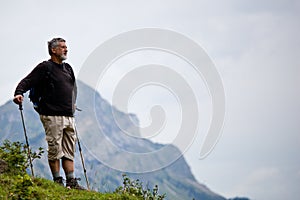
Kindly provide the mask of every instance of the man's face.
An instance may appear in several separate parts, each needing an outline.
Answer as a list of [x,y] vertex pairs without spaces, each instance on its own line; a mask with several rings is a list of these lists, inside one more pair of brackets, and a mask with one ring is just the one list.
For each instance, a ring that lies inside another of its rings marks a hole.
[[62,60],[66,60],[67,58],[67,51],[68,53],[67,47],[65,43],[66,42],[59,42],[58,46],[52,49],[53,54],[55,55]]

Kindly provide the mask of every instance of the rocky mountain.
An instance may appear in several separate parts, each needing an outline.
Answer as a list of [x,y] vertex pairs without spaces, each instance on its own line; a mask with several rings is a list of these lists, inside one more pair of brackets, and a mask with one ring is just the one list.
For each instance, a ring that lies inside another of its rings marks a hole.
[[[158,185],[160,194],[166,193],[168,200],[184,200],[188,199],[203,200],[224,200],[225,198],[213,192],[203,184],[198,183],[191,172],[190,168],[179,150],[174,145],[166,145],[154,143],[149,140],[145,139],[139,137],[139,129],[133,125],[138,123],[137,117],[133,114],[123,113],[112,106],[91,88],[82,82],[78,80],[78,97],[77,104],[83,111],[77,113],[75,117],[80,140],[82,147],[82,153],[84,157],[87,173],[91,188],[103,192],[109,192],[122,185],[122,174],[125,173],[133,179],[138,179],[143,182],[143,185],[153,189],[153,185]],[[13,141],[20,141],[25,143],[25,139],[20,114],[18,107],[11,100],[0,107],[0,141],[7,139]],[[46,149],[46,145],[43,128],[38,115],[34,110],[27,97],[25,98],[23,114],[24,114],[26,127],[30,145],[34,151],[40,147]],[[42,159],[34,161],[34,171],[37,176],[44,177],[51,179],[51,174],[47,162],[46,153]],[[75,161],[76,165],[76,176],[82,179],[81,184],[85,186],[85,181],[78,148]],[[166,162],[171,157],[179,157],[173,162]],[[139,159],[136,155],[143,155],[143,159]],[[152,152],[160,152],[161,149],[165,149],[160,153],[153,154]],[[130,169],[125,171],[122,169]]]

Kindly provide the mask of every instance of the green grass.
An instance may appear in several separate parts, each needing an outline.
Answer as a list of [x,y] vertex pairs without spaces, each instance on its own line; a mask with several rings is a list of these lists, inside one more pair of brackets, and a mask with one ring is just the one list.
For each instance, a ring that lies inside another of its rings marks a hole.
[[45,200],[62,199],[71,200],[80,199],[84,200],[89,199],[98,200],[136,200],[141,199],[129,194],[105,193],[101,193],[93,191],[87,191],[73,190],[60,186],[52,181],[46,179],[40,178],[31,178],[28,174],[22,175],[0,174],[0,199],[20,199],[18,200],[26,199],[39,200],[37,199]]
[[26,169],[28,168],[30,160],[39,159],[42,155],[44,149],[40,148],[38,152],[31,152],[31,159],[28,155],[28,147],[20,142],[12,142],[5,140],[0,148],[0,159],[6,163],[0,167],[4,173],[0,175],[0,199],[25,200],[29,199],[36,200],[43,199],[41,200],[70,199],[82,199],[87,200],[91,199],[123,200],[135,200],[139,199],[152,200],[164,200],[165,194],[162,195],[158,194],[158,188],[157,184],[153,189],[144,189],[142,183],[138,180],[132,180],[125,174],[123,174],[123,186],[117,187],[114,193],[101,193],[94,191],[75,190],[68,189],[55,183],[52,181],[45,179],[36,177],[36,178],[31,177],[26,173]]

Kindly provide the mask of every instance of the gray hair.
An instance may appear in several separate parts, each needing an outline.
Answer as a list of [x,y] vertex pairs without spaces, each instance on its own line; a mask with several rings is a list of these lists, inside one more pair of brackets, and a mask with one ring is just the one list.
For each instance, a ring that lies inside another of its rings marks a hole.
[[59,42],[67,42],[62,38],[54,38],[50,41],[48,41],[48,50],[50,57],[53,53],[52,52],[52,49],[58,46],[59,44]]

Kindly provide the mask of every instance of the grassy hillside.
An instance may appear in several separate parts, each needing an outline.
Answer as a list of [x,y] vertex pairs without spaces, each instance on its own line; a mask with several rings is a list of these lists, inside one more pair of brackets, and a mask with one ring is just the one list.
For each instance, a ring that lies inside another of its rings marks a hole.
[[41,178],[32,178],[26,174],[24,175],[0,174],[0,199],[41,199],[45,200],[50,199],[48,200],[59,199],[67,199],[69,200],[74,199],[78,200],[79,199],[91,199],[110,200],[108,199],[117,200],[135,200],[142,199],[129,194],[107,193],[102,193],[90,191],[83,191],[67,189],[64,187],[60,186],[49,180]]
[[120,186],[110,193],[101,193],[94,191],[68,189],[55,183],[54,182],[43,178],[30,176],[27,173],[27,169],[30,165],[30,160],[40,159],[44,151],[41,147],[38,152],[31,151],[31,157],[28,156],[28,147],[20,142],[10,142],[9,140],[5,140],[0,148],[0,199],[16,199],[20,200],[25,199],[75,199],[106,199],[135,200],[139,199],[150,200],[163,200],[165,196],[158,194],[158,186],[155,186],[152,190],[144,188],[142,184],[139,180],[132,180],[125,174],[123,174],[123,186]]

